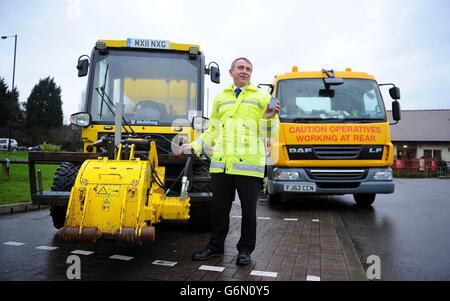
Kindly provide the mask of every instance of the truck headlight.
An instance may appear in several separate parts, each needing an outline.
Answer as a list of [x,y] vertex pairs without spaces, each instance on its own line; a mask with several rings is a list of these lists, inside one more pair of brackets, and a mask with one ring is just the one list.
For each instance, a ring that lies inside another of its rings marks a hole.
[[81,112],[80,113],[76,113],[71,115],[70,118],[70,122],[73,126],[74,125],[82,127],[86,127],[90,125],[92,121],[92,118],[90,114],[89,113]]
[[292,171],[283,171],[275,170],[273,174],[275,180],[296,180],[300,178],[300,176],[298,172]]
[[392,172],[393,171],[378,171],[380,172],[376,172],[374,176],[374,180],[383,181],[389,181],[393,179]]

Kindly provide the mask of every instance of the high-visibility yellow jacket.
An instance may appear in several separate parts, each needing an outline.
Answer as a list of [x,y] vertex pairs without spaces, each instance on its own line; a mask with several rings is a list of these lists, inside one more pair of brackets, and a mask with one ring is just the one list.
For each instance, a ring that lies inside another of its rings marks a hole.
[[206,148],[210,148],[213,152],[211,160],[210,173],[217,173],[224,172],[228,174],[251,176],[263,178],[264,174],[266,156],[265,155],[265,138],[269,138],[275,135],[278,131],[279,119],[277,115],[269,119],[264,119],[264,112],[270,100],[270,94],[256,87],[250,83],[246,89],[236,99],[233,89],[233,85],[230,85],[217,95],[214,101],[208,129],[203,133],[192,144],[193,149],[197,153]]

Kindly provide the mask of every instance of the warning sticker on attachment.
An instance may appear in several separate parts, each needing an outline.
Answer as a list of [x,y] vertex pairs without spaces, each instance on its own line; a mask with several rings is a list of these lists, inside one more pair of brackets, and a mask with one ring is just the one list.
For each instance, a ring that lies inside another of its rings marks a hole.
[[99,196],[110,196],[115,197],[119,196],[120,192],[120,186],[118,185],[100,185],[102,186],[97,186],[95,190],[96,190],[96,195]]

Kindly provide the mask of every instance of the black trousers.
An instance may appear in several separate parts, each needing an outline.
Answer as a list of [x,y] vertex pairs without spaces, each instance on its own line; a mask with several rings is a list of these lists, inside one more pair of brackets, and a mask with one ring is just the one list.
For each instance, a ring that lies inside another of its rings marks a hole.
[[262,179],[257,177],[235,175],[231,175],[223,173],[212,173],[212,179],[214,199],[212,208],[213,226],[211,237],[207,247],[220,253],[224,251],[224,243],[229,230],[229,215],[235,196],[236,189],[241,203],[242,214],[241,229],[241,236],[239,241],[236,246],[239,252],[245,251],[250,253],[255,249],[256,235],[256,207],[260,186]]

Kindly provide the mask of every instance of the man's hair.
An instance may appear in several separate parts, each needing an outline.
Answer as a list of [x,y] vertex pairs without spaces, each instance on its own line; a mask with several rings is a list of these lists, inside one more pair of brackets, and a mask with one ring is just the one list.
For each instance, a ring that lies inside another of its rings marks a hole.
[[243,60],[250,64],[253,70],[253,66],[251,62],[248,58],[244,57],[240,57],[234,60],[233,61],[231,64],[231,68],[229,69],[233,69],[235,66],[237,61],[239,60]]

